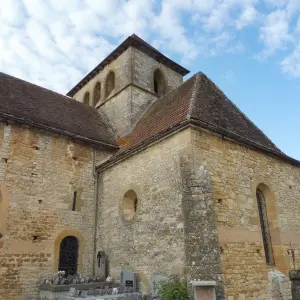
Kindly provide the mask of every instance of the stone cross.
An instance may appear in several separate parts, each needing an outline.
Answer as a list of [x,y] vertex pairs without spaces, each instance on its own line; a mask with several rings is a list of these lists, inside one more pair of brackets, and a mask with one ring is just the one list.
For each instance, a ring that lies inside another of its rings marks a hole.
[[287,251],[288,255],[291,255],[292,257],[293,262],[294,270],[296,269],[295,264],[295,250],[296,249],[292,248],[292,245],[290,241],[290,247]]
[[103,281],[103,279],[105,280],[106,279],[108,274],[107,273],[108,262],[107,258],[105,254],[106,253],[102,251],[98,251],[97,258],[97,277],[100,277]]

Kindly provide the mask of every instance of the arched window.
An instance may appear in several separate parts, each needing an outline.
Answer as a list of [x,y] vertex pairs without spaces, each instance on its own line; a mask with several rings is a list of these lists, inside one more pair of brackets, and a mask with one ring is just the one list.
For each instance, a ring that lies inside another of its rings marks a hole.
[[265,254],[266,262],[268,264],[274,264],[274,259],[272,246],[271,239],[270,230],[268,220],[265,198],[263,192],[259,189],[256,190],[256,195],[258,207],[259,216],[262,235]]
[[162,73],[159,69],[155,70],[155,71],[153,75],[153,85],[154,93],[160,97],[161,96],[165,94],[165,82],[164,77]]
[[112,71],[110,71],[107,77],[106,82],[105,97],[107,98],[113,94],[115,87],[115,73]]
[[96,106],[96,105],[100,99],[101,97],[101,83],[99,82],[98,81],[94,88],[93,103],[94,106]]
[[130,190],[126,192],[121,202],[121,209],[123,216],[124,220],[127,221],[132,220],[136,214],[138,205],[138,201],[136,193],[132,190]]
[[84,104],[89,105],[90,101],[90,96],[89,92],[86,92],[84,96],[84,102],[83,100]]
[[78,241],[76,237],[72,236],[66,236],[61,242],[60,246],[59,257],[59,263],[58,270],[61,271],[65,271],[66,276],[70,275],[73,275],[77,273],[78,251]]

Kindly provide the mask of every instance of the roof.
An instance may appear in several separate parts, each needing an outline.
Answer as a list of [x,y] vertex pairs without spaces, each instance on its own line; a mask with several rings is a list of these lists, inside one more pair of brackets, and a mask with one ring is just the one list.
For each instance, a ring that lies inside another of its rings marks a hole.
[[96,145],[109,147],[118,148],[114,133],[104,116],[99,113],[96,109],[88,106],[75,100],[57,93],[22,80],[0,72],[0,115],[1,119],[11,119],[17,122],[26,124],[62,134],[91,143]]
[[241,112],[235,104],[231,102],[219,88],[203,73],[197,73],[179,87],[159,99],[149,108],[133,130],[128,143],[117,152],[110,160],[118,160],[129,152],[148,144],[162,137],[179,128],[192,124],[217,133],[234,140],[263,151],[281,157],[290,161],[295,164],[300,165],[300,162],[286,155],[253,123]]
[[69,96],[74,96],[78,90],[79,90],[88,82],[93,78],[106,66],[114,60],[124,52],[130,47],[132,46],[153,58],[157,61],[167,66],[183,76],[189,73],[189,71],[175,62],[164,55],[156,49],[135,34],[133,34],[125,40],[111,53],[99,64],[90,72],[77,84],[66,94]]

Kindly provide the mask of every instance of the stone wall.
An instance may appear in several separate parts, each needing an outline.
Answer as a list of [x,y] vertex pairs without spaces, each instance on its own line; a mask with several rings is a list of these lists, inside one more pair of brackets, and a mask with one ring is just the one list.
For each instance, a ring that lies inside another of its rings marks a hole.
[[[97,230],[97,251],[105,251],[110,261],[110,272],[113,277],[117,277],[122,268],[136,271],[144,289],[149,289],[150,279],[155,275],[163,275],[168,276],[172,274],[181,275],[187,279],[212,280],[217,282],[217,291],[218,299],[224,299],[224,292],[222,284],[222,277],[218,239],[212,194],[211,182],[207,170],[198,168],[198,157],[194,155],[191,143],[191,134],[189,130],[185,130],[152,145],[131,157],[108,168],[100,171],[98,223]],[[124,222],[122,215],[122,199],[129,190],[133,190],[137,193],[138,202],[136,215],[132,222]]]
[[[201,167],[207,168],[212,181],[213,194],[219,238],[223,273],[226,292],[228,299],[236,299],[231,297],[241,297],[247,299],[267,299],[268,275],[268,270],[275,268],[287,275],[291,265],[291,260],[286,251],[290,241],[298,250],[300,242],[299,228],[300,224],[299,204],[300,194],[300,168],[294,166],[289,163],[227,140],[204,130],[192,130],[192,142],[201,162]],[[275,265],[266,265],[256,198],[256,187],[265,189],[268,216],[275,261]],[[300,262],[299,250],[295,261]]]
[[[142,290],[149,290],[151,276],[158,275],[183,274],[185,262],[184,243],[184,223],[182,211],[182,183],[180,177],[180,163],[179,154],[186,145],[190,139],[190,135],[182,132],[151,147],[101,172],[99,185],[99,203],[97,233],[97,251],[105,251],[110,261],[110,274],[117,279],[122,268],[138,272],[138,278],[141,282]],[[133,190],[137,195],[137,212],[133,222],[124,222],[122,219],[121,200],[128,190]]]
[[[3,211],[3,188],[7,189],[9,207],[6,212],[7,218],[1,229],[3,236],[0,240],[0,299],[12,300],[19,299],[20,295],[29,295],[33,300],[37,295],[36,282],[40,275],[56,272],[58,267],[58,258],[59,240],[69,234],[78,236],[80,253],[78,271],[91,274],[93,267],[94,210],[95,212],[93,165],[93,150],[90,146],[78,143],[65,137],[28,127],[0,123],[0,177],[1,187],[0,212]],[[76,211],[72,211],[73,192],[77,190],[77,204]],[[98,162],[108,154],[104,151],[96,154]]]
[[184,223],[185,262],[185,273],[188,281],[194,280],[201,281],[216,281],[216,296],[218,300],[225,300],[224,289],[222,281],[222,276],[220,256],[218,236],[215,214],[215,205],[213,195],[210,175],[207,167],[202,164],[201,158],[191,145],[188,145],[181,154],[180,163],[181,168],[182,190],[182,203]]
[[132,65],[133,83],[138,86],[154,94],[154,88],[153,75],[155,70],[160,69],[165,79],[166,87],[166,92],[169,92],[178,87],[183,83],[183,79],[181,75],[176,72],[163,64],[159,63],[154,59],[145,54],[136,48],[132,48],[132,52],[133,60]]
[[129,134],[144,113],[147,109],[153,102],[157,100],[157,97],[152,94],[146,93],[138,88],[134,86],[128,86],[128,87],[101,105],[100,110],[103,111],[110,121],[113,127],[116,131],[119,136],[125,136]]

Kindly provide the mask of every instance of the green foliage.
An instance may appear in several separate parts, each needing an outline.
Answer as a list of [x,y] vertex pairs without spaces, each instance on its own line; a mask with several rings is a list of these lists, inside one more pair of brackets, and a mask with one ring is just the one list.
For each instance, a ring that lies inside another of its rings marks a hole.
[[181,281],[177,278],[173,278],[168,281],[164,281],[160,282],[159,287],[159,294],[162,298],[162,300],[188,300],[190,299],[187,286],[187,282],[185,281]]

